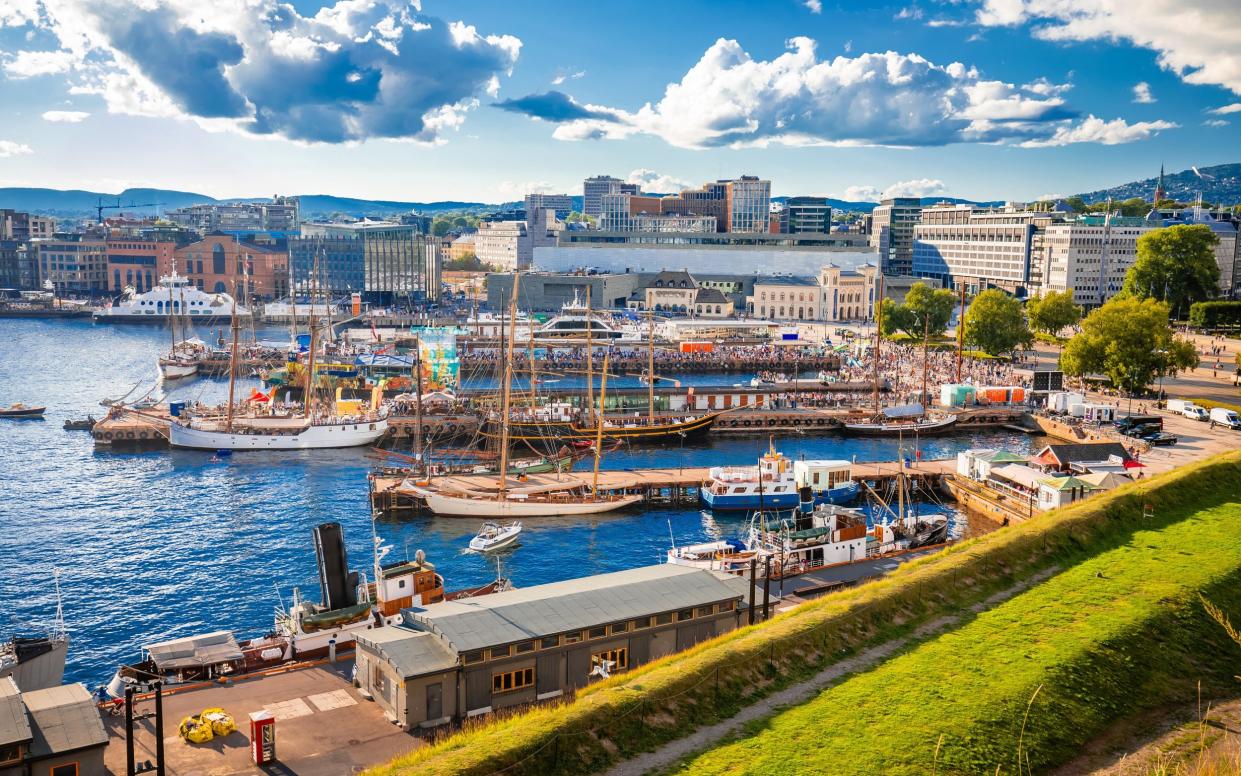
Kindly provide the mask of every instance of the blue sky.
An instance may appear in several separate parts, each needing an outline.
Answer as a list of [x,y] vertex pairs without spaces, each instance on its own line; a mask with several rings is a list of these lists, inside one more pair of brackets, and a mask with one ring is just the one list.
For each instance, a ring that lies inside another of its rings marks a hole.
[[1017,200],[1089,190],[1154,174],[1162,161],[1171,171],[1238,160],[1241,114],[1241,19],[1234,0],[959,0],[911,4],[717,0],[713,2],[564,4],[425,0],[418,8],[403,0],[296,1],[291,8],[271,0],[25,0],[23,0],[0,0],[0,184],[116,191],[129,186],[159,186],[223,196],[314,193],[411,200],[509,200],[531,190],[579,193],[583,176],[605,173],[647,182],[657,190],[745,173],[771,178],[774,193],[869,198],[888,193]]

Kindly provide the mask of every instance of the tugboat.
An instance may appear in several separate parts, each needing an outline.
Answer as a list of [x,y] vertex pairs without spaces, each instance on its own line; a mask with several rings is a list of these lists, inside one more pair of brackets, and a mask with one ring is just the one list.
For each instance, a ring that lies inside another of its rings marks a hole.
[[793,508],[799,505],[799,488],[809,487],[817,504],[847,504],[857,497],[860,487],[851,477],[851,462],[842,460],[791,461],[775,449],[773,443],[769,443],[769,450],[760,458],[757,466],[727,467],[714,467],[709,470],[709,480],[700,487],[701,499],[706,506],[716,511],[731,510],[744,511]]

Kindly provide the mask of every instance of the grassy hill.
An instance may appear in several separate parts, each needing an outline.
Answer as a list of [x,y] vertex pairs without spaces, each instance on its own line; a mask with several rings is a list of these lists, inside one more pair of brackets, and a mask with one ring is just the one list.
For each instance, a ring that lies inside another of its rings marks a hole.
[[[1197,201],[1200,193],[1205,202],[1228,205],[1241,203],[1241,162],[1205,167],[1200,167],[1197,172],[1191,169],[1165,175],[1165,186],[1168,198],[1181,202]],[[1137,197],[1151,200],[1158,179],[1152,177],[1078,195],[1088,203],[1104,202],[1108,199],[1121,200]]]

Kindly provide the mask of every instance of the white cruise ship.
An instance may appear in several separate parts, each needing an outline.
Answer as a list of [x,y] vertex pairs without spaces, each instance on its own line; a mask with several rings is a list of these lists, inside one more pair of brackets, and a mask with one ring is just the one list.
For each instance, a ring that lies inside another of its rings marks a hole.
[[[144,322],[163,323],[170,320],[172,316],[180,316],[187,320],[216,321],[229,319],[234,301],[230,295],[222,292],[209,294],[201,291],[187,278],[175,273],[171,275],[162,277],[156,287],[145,293],[138,294],[129,288],[119,302],[114,302],[94,313],[94,320],[98,322]],[[251,317],[251,312],[238,304],[235,311],[238,317]]]

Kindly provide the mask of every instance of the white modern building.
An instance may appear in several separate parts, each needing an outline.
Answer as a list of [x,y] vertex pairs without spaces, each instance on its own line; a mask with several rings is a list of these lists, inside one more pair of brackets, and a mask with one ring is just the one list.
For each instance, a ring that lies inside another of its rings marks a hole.
[[985,209],[964,205],[945,205],[922,209],[921,223],[915,225],[913,233],[912,275],[939,280],[945,287],[963,284],[974,293],[992,286],[1002,288],[1020,297],[1027,296],[1031,282],[1032,256],[1036,246],[1041,245],[1041,232],[1056,219],[1055,214],[1029,211],[1016,207]]
[[556,219],[554,211],[548,208],[527,213],[527,220],[501,220],[480,222],[474,242],[475,255],[481,262],[506,271],[526,270],[531,268],[535,248],[555,246],[557,235],[565,225]]
[[1039,258],[1044,264],[1044,290],[1058,292],[1073,289],[1075,303],[1091,309],[1100,306],[1122,289],[1126,272],[1135,262],[1137,240],[1146,233],[1162,227],[1162,223],[1150,223],[1141,218],[1088,216],[1076,220],[1050,225],[1045,229],[1043,255]]
[[893,198],[883,200],[872,212],[871,247],[880,252],[882,269],[885,273],[898,274],[912,274],[914,228],[921,220],[922,207],[920,198]]
[[602,175],[585,179],[583,185],[583,214],[593,217],[599,217],[601,210],[601,197],[606,194],[640,194],[640,187],[636,184],[630,184],[612,176]]

